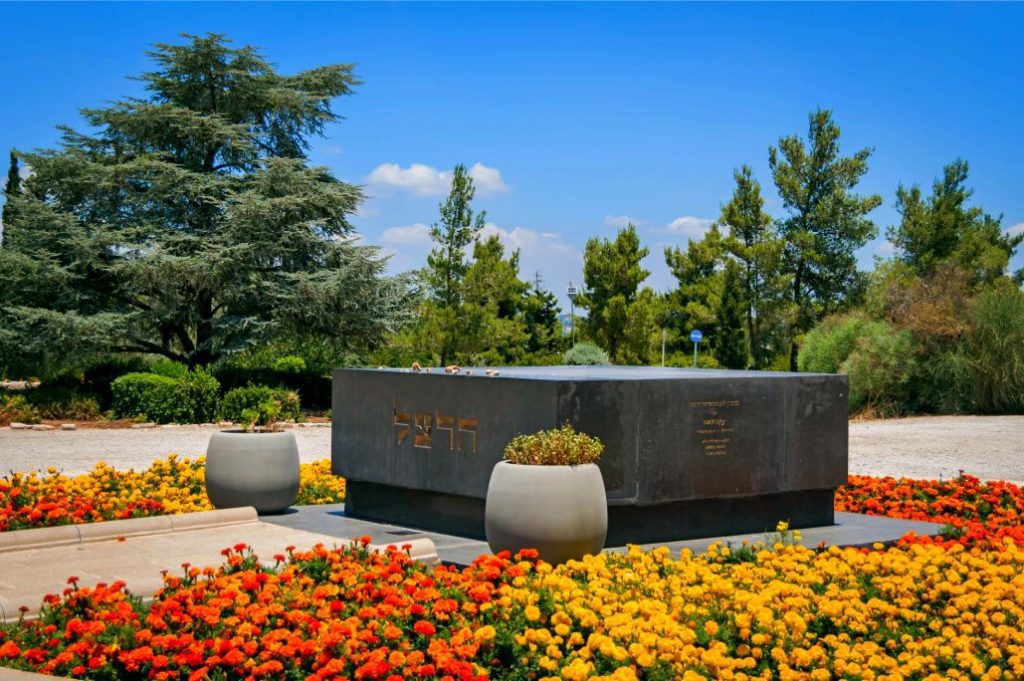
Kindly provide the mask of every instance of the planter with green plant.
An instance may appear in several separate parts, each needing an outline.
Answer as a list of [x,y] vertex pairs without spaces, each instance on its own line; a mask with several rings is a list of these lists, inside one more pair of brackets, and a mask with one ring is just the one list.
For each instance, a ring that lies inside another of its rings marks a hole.
[[488,544],[495,553],[506,550],[513,553],[526,548],[535,548],[544,560],[556,564],[599,552],[604,547],[607,531],[607,503],[603,479],[597,464],[604,446],[597,438],[577,432],[568,424],[558,428],[516,437],[505,448],[504,461],[498,463],[492,471],[486,499],[485,524]]
[[252,506],[261,514],[282,513],[295,502],[299,487],[299,457],[295,437],[291,432],[279,432],[274,426],[281,412],[281,403],[276,400],[267,400],[254,407],[243,410],[244,430],[221,431],[212,435],[208,446],[205,473],[206,494],[216,508]]

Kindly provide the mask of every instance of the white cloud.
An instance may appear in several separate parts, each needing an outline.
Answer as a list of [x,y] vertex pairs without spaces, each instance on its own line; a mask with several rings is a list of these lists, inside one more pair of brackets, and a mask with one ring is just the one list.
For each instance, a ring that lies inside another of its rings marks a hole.
[[426,225],[422,223],[415,223],[410,225],[393,227],[388,229],[383,232],[380,238],[382,243],[394,245],[401,245],[424,244],[430,242],[430,228]]
[[895,253],[897,246],[887,239],[882,239],[877,242],[874,249],[874,254],[884,259],[891,258]]
[[543,287],[556,294],[564,308],[568,309],[567,300],[564,299],[564,292],[570,280],[579,285],[582,280],[583,254],[579,248],[565,240],[562,234],[548,231],[542,232],[518,226],[509,229],[505,229],[489,221],[481,231],[480,238],[485,238],[496,234],[505,247],[508,255],[514,250],[520,250],[520,278],[527,281],[533,281],[536,274],[540,274]]
[[406,168],[401,168],[398,164],[390,163],[383,163],[373,170],[367,179],[368,184],[373,186],[401,188],[418,195],[430,195],[442,193],[447,189],[449,182],[443,177],[444,173],[424,164],[413,164]]
[[700,240],[710,228],[714,222],[714,220],[692,216],[682,216],[671,221],[665,228],[668,233],[684,237],[690,240]]
[[[568,305],[563,294],[570,280],[579,285],[582,279],[583,252],[578,247],[567,241],[561,233],[549,231],[538,231],[519,226],[506,229],[488,221],[477,238],[487,238],[495,234],[506,248],[506,257],[516,250],[520,251],[520,277],[527,281],[533,281],[535,274],[539,272],[545,288],[556,294],[568,310]],[[367,241],[380,243],[382,255],[390,256],[389,271],[396,273],[425,267],[427,256],[434,245],[431,240],[428,226],[421,222],[387,229],[377,237],[370,237]],[[468,248],[466,253],[467,259],[472,257],[472,248]]]
[[637,227],[646,225],[648,221],[643,219],[638,218],[627,215],[614,216],[610,215],[606,215],[602,221],[604,226],[619,229],[625,229],[630,223]]
[[503,192],[508,190],[508,186],[504,182],[498,169],[489,167],[477,162],[470,169],[470,175],[478,192],[482,195],[494,194]]
[[1019,222],[1009,227],[1005,230],[1007,235],[1015,236],[1019,235],[1024,234],[1024,222]]
[[[426,164],[414,163],[405,168],[396,163],[383,163],[376,167],[367,178],[367,183],[372,186],[385,189],[392,188],[404,190],[418,196],[439,196],[448,193],[451,184],[452,170],[440,170]],[[482,196],[507,191],[508,187],[503,180],[499,170],[480,163],[476,163],[468,170],[478,194]]]

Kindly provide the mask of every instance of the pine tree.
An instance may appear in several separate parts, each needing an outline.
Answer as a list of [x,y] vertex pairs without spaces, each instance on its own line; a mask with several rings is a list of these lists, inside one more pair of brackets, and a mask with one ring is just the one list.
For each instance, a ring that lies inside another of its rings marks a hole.
[[431,226],[431,236],[436,245],[427,258],[426,281],[431,293],[431,303],[424,312],[425,322],[432,331],[442,366],[446,365],[456,356],[463,334],[463,285],[469,266],[464,251],[475,239],[484,226],[486,211],[475,215],[471,204],[475,194],[472,178],[464,165],[460,164],[454,168],[450,191],[446,201],[439,205],[440,221]]
[[723,276],[721,300],[717,312],[717,334],[713,340],[715,357],[722,366],[733,369],[745,369],[748,365],[748,348],[744,325],[746,311],[748,307],[742,282],[741,266],[732,258],[726,260]]
[[769,148],[769,161],[775,185],[788,213],[778,224],[780,235],[785,240],[784,269],[791,277],[791,299],[795,312],[791,333],[790,368],[796,372],[800,337],[822,318],[848,304],[864,286],[863,276],[858,272],[854,252],[876,235],[876,227],[866,216],[882,202],[878,195],[860,196],[853,191],[867,170],[872,148],[861,149],[850,156],[840,156],[839,145],[840,130],[829,110],[819,109],[810,114],[807,143],[795,134],[781,138],[777,146]]
[[523,317],[523,308],[529,285],[519,279],[519,252],[515,251],[506,259],[504,247],[498,236],[493,234],[485,238],[478,238],[474,244],[472,264],[468,267],[464,281],[464,300],[462,318],[462,340],[458,362],[477,365],[508,365],[520,363],[527,349],[528,334]]
[[586,292],[577,299],[577,306],[588,310],[588,315],[582,324],[584,333],[607,351],[613,361],[620,361],[619,348],[625,338],[630,309],[640,292],[640,285],[650,273],[641,267],[641,261],[650,251],[641,245],[635,226],[631,224],[618,233],[614,241],[598,238],[590,239],[586,246],[584,260],[584,276]]
[[931,195],[925,199],[919,186],[914,185],[908,189],[901,184],[897,190],[897,210],[901,216],[900,224],[889,228],[887,236],[897,248],[900,260],[912,266],[919,276],[930,276],[940,264],[954,264],[969,273],[973,285],[990,284],[1005,275],[1009,262],[1017,247],[1024,239],[1024,235],[1011,236],[1002,232],[1001,217],[993,217],[977,206],[967,206],[974,191],[966,186],[969,166],[965,160],[958,159],[943,168],[942,176],[934,181]]
[[523,320],[528,336],[526,361],[531,364],[540,364],[557,363],[563,348],[563,328],[559,318],[560,310],[555,295],[549,291],[545,290],[538,274],[529,293],[523,303]]
[[789,282],[782,270],[783,241],[775,236],[772,218],[765,211],[760,185],[749,166],[745,165],[734,173],[736,186],[729,202],[722,207],[719,223],[727,226],[729,230],[724,242],[725,250],[737,260],[741,267],[740,277],[750,358],[754,368],[766,368],[779,349],[779,331],[786,317],[785,293]]
[[718,225],[714,223],[701,240],[690,240],[685,251],[678,247],[668,247],[664,252],[666,263],[677,282],[677,287],[668,294],[663,325],[673,330],[676,341],[673,345],[675,350],[684,351],[688,344],[689,331],[699,329],[710,338],[717,336],[717,310],[720,304],[722,292],[722,277],[721,264],[726,253],[724,240]]

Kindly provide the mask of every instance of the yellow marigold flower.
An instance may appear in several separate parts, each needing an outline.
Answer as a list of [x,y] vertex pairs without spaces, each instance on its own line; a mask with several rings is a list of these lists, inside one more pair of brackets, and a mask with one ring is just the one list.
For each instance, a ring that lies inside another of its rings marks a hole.
[[496,636],[496,629],[491,625],[486,625],[476,630],[474,634],[474,640],[480,643],[488,643],[494,640]]

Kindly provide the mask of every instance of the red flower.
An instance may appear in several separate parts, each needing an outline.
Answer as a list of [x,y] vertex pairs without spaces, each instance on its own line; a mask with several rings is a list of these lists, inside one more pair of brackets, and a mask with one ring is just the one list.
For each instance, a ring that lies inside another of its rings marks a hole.
[[428,637],[433,636],[436,632],[436,627],[430,622],[423,620],[418,620],[414,626],[414,631],[419,634]]

